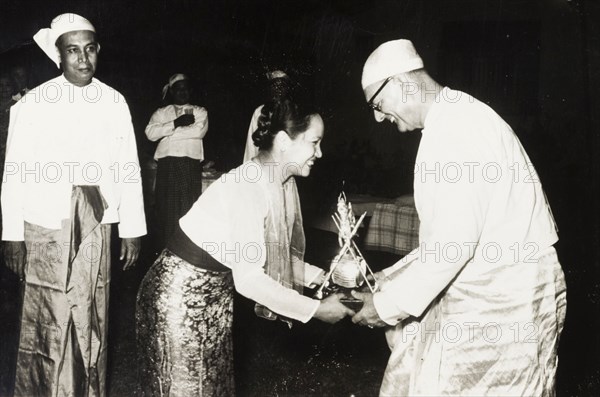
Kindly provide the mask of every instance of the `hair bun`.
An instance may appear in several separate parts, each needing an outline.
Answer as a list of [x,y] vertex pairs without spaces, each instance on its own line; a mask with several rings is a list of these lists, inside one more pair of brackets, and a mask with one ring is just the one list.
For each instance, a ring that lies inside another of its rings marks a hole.
[[252,139],[255,145],[261,150],[267,150],[271,148],[276,134],[280,131],[284,131],[293,139],[300,133],[305,131],[309,127],[311,115],[318,114],[315,107],[306,102],[294,100],[288,97],[282,99],[272,100],[264,104],[261,110],[256,131],[252,135]]
[[272,103],[269,103],[262,106],[261,112],[258,119],[257,128],[252,135],[252,139],[255,145],[260,149],[265,149],[269,147],[272,142],[273,138],[271,135],[271,126],[272,122],[271,121],[273,114],[272,107]]

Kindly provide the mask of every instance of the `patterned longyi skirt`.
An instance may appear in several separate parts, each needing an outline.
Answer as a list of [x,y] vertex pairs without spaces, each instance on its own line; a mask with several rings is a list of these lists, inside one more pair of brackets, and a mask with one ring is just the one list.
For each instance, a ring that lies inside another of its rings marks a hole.
[[142,393],[147,396],[231,396],[235,394],[234,386],[232,340],[233,300],[233,280],[230,272],[217,272],[205,270],[190,264],[168,250],[164,250],[145,276],[138,293],[136,313],[139,378]]

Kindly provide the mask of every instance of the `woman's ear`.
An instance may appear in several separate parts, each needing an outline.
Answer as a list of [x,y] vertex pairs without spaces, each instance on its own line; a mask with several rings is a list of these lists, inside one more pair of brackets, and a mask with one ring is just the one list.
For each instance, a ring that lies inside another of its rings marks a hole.
[[275,136],[273,143],[273,145],[274,149],[283,152],[287,150],[291,143],[291,139],[289,136],[284,130],[280,130]]

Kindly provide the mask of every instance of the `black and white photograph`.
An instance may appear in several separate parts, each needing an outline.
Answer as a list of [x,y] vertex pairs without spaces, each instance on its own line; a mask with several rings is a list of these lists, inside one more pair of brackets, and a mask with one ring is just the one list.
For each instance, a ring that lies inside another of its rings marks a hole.
[[224,0],[75,1],[1,0],[0,17],[0,397],[67,396],[111,397],[132,396],[493,396],[586,397],[600,394],[600,29],[600,3],[593,0]]

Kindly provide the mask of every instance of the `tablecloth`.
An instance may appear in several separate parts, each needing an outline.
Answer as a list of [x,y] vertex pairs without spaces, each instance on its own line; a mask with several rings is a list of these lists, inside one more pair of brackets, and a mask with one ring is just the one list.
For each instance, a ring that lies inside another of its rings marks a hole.
[[376,206],[367,229],[367,233],[363,244],[366,250],[372,250],[389,252],[394,254],[405,255],[418,246],[419,242],[419,228],[420,224],[416,208],[412,205],[408,205],[400,203],[378,203]]

